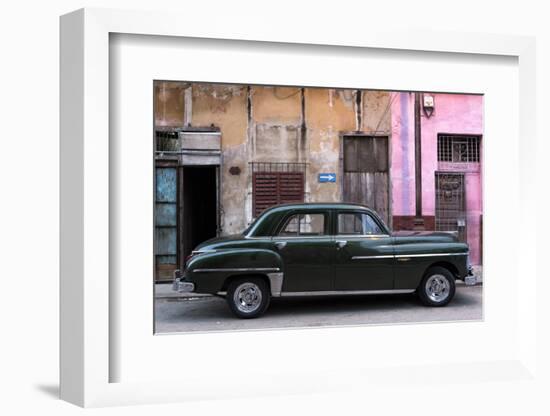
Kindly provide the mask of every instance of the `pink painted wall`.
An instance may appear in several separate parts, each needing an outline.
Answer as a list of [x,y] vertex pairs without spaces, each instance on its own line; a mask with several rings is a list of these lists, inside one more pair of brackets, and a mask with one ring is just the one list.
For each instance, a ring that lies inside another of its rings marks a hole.
[[415,214],[415,167],[414,157],[415,153],[414,142],[414,94],[393,92],[391,99],[392,136],[391,147],[391,170],[392,192],[392,216],[398,215],[402,216]]
[[[480,232],[480,216],[482,212],[482,192],[481,169],[483,152],[481,151],[481,164],[439,164],[437,158],[437,137],[439,133],[483,135],[483,97],[478,95],[450,94],[433,94],[436,108],[429,119],[422,111],[421,122],[422,136],[422,215],[427,216],[435,216],[435,172],[439,170],[447,170],[465,173],[466,188],[467,240],[470,246],[472,264],[481,264]],[[393,100],[391,105],[392,117],[392,147],[391,151],[392,191],[392,215],[397,216],[408,216],[415,215],[414,128],[414,93],[392,93]],[[481,150],[483,147],[483,138],[481,139]]]

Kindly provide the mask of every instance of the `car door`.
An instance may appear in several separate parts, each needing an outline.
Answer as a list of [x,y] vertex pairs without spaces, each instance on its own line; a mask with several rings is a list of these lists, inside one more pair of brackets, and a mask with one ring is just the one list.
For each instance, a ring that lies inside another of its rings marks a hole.
[[335,239],[334,278],[334,290],[341,291],[374,290],[389,290],[394,288],[394,254],[393,241],[380,220],[367,212],[360,211],[338,211],[334,213]]
[[271,239],[274,247],[282,257],[284,264],[284,272],[282,292],[307,292],[331,290],[332,282],[332,263],[334,255],[334,242],[329,232],[330,228],[330,217],[328,211],[307,211],[302,210],[288,214],[282,221],[277,232]]

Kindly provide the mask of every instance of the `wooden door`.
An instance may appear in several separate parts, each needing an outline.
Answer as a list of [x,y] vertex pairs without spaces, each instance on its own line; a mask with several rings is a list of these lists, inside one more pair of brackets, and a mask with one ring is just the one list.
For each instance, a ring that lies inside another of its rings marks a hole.
[[343,141],[343,201],[362,204],[376,211],[385,222],[389,225],[389,174],[388,151],[388,137],[358,136],[344,136]]

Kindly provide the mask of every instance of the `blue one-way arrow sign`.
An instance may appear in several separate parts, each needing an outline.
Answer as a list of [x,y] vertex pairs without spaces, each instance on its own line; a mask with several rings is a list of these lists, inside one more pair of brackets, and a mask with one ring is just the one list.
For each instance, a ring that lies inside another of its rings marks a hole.
[[320,173],[318,178],[320,183],[327,182],[336,182],[336,174],[334,173]]

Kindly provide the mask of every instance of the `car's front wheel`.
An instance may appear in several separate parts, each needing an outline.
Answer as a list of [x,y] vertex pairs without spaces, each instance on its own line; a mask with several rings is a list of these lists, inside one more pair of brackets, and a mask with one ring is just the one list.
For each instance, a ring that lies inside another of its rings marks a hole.
[[255,318],[263,314],[269,305],[270,297],[269,287],[267,283],[264,279],[256,277],[243,277],[232,281],[228,286],[226,299],[232,312],[239,318]]
[[430,306],[443,306],[448,304],[452,299],[455,293],[455,279],[451,272],[445,268],[441,267],[431,267],[426,273],[417,290],[418,295],[423,304]]

